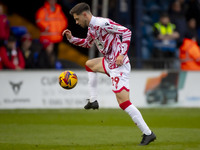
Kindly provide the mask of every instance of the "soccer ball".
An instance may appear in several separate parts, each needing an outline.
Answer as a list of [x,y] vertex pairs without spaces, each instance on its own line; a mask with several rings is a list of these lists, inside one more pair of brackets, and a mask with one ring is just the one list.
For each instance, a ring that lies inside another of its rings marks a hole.
[[65,89],[71,89],[75,87],[77,83],[78,79],[76,74],[73,72],[69,70],[62,72],[59,76],[59,82],[60,86],[64,88]]

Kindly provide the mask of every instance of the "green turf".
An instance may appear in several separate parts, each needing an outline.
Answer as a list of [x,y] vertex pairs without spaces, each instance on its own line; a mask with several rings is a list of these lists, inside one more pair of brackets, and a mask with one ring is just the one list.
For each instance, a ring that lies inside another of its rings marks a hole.
[[147,146],[138,146],[138,144],[141,140],[141,133],[131,120],[129,116],[120,109],[103,109],[92,111],[67,109],[65,110],[0,110],[0,150],[200,150],[200,109],[140,109],[141,113],[148,124],[157,136],[157,140],[149,145]]

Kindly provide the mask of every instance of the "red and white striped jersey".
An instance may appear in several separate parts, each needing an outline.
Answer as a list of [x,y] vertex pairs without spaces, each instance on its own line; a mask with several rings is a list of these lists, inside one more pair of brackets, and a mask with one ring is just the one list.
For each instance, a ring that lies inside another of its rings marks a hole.
[[118,24],[111,20],[107,18],[95,17],[93,15],[89,24],[87,36],[85,39],[77,38],[78,37],[73,37],[68,41],[76,45],[87,48],[91,47],[93,43],[95,43],[99,51],[104,55],[105,59],[108,63],[109,68],[112,69],[117,68],[116,61],[117,56],[122,55],[124,55],[124,58],[123,63],[125,64],[129,62],[129,59],[127,55],[128,49],[130,44],[131,36],[131,31],[125,27]]

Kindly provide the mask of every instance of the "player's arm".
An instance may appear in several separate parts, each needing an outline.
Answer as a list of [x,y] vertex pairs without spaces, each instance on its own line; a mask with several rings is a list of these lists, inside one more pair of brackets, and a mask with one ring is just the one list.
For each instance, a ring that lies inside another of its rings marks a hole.
[[103,24],[103,29],[110,33],[117,34],[119,34],[122,38],[122,48],[120,52],[120,55],[125,55],[127,54],[130,43],[131,37],[131,31],[127,28],[116,23],[110,20],[111,21],[106,22],[104,26]]
[[65,35],[70,43],[74,44],[75,45],[87,48],[90,48],[93,44],[93,40],[91,36],[90,35],[89,31],[88,30],[87,37],[84,39],[78,38],[73,36],[70,30],[67,29],[63,31],[62,35],[64,36]]

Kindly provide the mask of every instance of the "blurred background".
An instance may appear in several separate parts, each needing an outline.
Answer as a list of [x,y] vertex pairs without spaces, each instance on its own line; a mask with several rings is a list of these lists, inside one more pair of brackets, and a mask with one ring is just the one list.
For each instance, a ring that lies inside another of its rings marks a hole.
[[[128,53],[132,68],[130,83],[130,88],[134,91],[129,94],[134,100],[135,105],[141,107],[147,107],[164,105],[171,106],[195,107],[200,106],[200,97],[197,85],[196,83],[200,83],[199,75],[200,67],[200,50],[199,46],[200,26],[200,0],[92,0],[48,0],[32,1],[20,0],[16,1],[6,0],[0,0],[0,108],[61,108],[82,108],[87,97],[87,72],[83,70],[85,63],[88,59],[101,56],[95,46],[89,49],[75,46],[69,43],[65,37],[62,37],[62,32],[67,28],[71,30],[73,35],[81,38],[85,38],[88,31],[75,24],[73,17],[69,13],[70,9],[78,3],[83,2],[88,3],[94,16],[107,17],[128,28],[132,31],[132,35],[131,44]],[[110,79],[103,75],[99,75],[99,85],[101,104],[102,107],[111,107],[118,108],[118,104],[114,101],[107,101],[107,99],[115,99],[113,94],[110,90]],[[61,72],[68,69],[74,71],[77,75],[79,80],[77,86],[71,91],[67,91],[58,86],[58,77]]]
[[[199,90],[200,80],[200,39],[200,0],[0,0],[0,150],[7,150],[50,150],[64,150],[68,149],[79,150],[100,150],[111,149],[115,150],[128,149],[146,149],[138,146],[141,134],[128,115],[121,110],[111,89],[111,80],[104,74],[98,74],[98,100],[100,108],[98,111],[85,111],[83,107],[88,101],[88,75],[84,65],[88,59],[101,56],[95,46],[89,49],[78,47],[71,44],[61,35],[62,31],[67,28],[71,30],[73,35],[84,39],[88,31],[75,24],[73,17],[69,14],[69,10],[79,2],[84,2],[88,3],[94,16],[107,17],[128,28],[132,31],[131,43],[128,54],[132,68],[130,75],[130,100],[142,113],[144,119],[157,136],[158,140],[150,145],[147,149],[172,150],[200,150],[200,94]],[[70,90],[63,89],[59,84],[58,77],[65,70],[70,70],[76,73],[78,80],[76,87]]]
[[[61,30],[68,28],[72,31],[73,35],[78,37],[85,38],[87,33],[87,29],[83,29],[75,24],[73,17],[69,14],[69,10],[79,2],[87,2],[91,7],[92,11],[95,16],[100,16],[107,17],[128,28],[133,32],[132,37],[131,44],[128,55],[129,55],[133,69],[173,69],[178,70],[183,69],[181,66],[183,56],[180,56],[180,48],[183,44],[184,38],[194,39],[194,37],[199,45],[200,25],[199,18],[200,4],[199,0],[122,0],[97,0],[93,1],[87,0],[48,0],[32,1],[20,0],[16,1],[6,0],[0,0],[1,19],[0,32],[1,45],[8,49],[7,44],[11,41],[15,41],[16,45],[17,53],[22,53],[22,57],[17,59],[21,60],[16,64],[2,63],[1,69],[54,69],[77,68],[83,68],[85,62],[90,58],[96,57],[100,55],[95,47],[90,49],[90,50],[72,45],[64,38],[53,40],[50,35],[54,30],[60,34]],[[64,14],[64,19],[60,18],[55,21],[56,16],[55,11],[59,17]],[[168,22],[163,22],[161,18],[169,18]],[[61,28],[56,31],[55,23],[56,25]],[[8,55],[14,56],[12,53],[7,51]],[[160,28],[157,25],[165,25]],[[42,56],[46,61],[41,60]],[[14,60],[10,58],[11,63]],[[51,48],[46,48],[50,45]],[[185,68],[189,70],[192,68]]]

